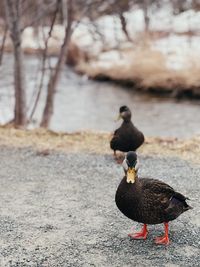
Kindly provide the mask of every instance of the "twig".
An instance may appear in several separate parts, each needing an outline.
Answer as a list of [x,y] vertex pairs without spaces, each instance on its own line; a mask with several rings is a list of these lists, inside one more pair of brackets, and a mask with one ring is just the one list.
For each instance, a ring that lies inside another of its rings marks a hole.
[[72,4],[72,0],[68,0],[67,3],[67,17],[65,29],[65,36],[63,42],[58,59],[56,66],[49,80],[48,85],[48,89],[45,107],[43,113],[41,124],[42,127],[48,127],[49,122],[52,114],[53,112],[53,103],[54,97],[56,90],[56,86],[58,82],[61,70],[64,64],[65,60],[66,53],[68,48],[68,46],[72,32],[73,12]]
[[0,66],[2,63],[4,50],[6,38],[7,37],[7,33],[8,29],[7,25],[6,25],[4,30],[2,44],[1,43],[0,54]]
[[122,13],[119,15],[122,28],[123,31],[126,36],[128,41],[131,42],[132,41],[130,37],[127,29],[127,25],[126,18],[125,18],[123,13]]
[[[46,9],[41,11],[41,10],[38,11],[38,15],[37,13],[34,19],[33,17],[33,20],[28,23],[22,30],[23,32],[24,28],[28,27],[33,26],[39,22],[37,21],[39,21],[48,15],[55,10],[55,3],[51,3],[53,4],[49,4],[47,7],[46,5]],[[58,0],[57,3],[58,5],[58,2],[61,2]],[[56,9],[57,11],[57,8]]]
[[29,121],[31,121],[35,112],[37,106],[41,95],[41,93],[43,86],[44,78],[46,69],[45,66],[47,54],[48,49],[48,45],[49,39],[50,39],[52,34],[53,28],[55,24],[56,19],[59,8],[59,3],[60,1],[57,2],[57,7],[54,14],[51,24],[50,29],[48,35],[48,36],[45,41],[45,48],[43,52],[42,63],[42,72],[40,81],[38,91],[34,105],[32,111],[30,115]]

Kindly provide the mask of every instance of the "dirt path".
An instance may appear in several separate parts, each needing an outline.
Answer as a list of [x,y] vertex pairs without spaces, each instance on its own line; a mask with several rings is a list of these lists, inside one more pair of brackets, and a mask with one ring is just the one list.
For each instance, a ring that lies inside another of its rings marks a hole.
[[123,173],[121,166],[115,163],[110,155],[105,155],[77,153],[76,154],[50,151],[45,156],[32,148],[13,148],[5,146],[0,146],[0,232],[1,236],[0,247],[0,266],[12,267],[21,266],[47,267],[113,266],[118,267],[125,266],[198,266],[200,259],[200,224],[199,185],[200,167],[189,163],[179,158],[167,157],[146,156],[141,153],[141,175],[146,175],[158,178],[169,183],[175,188],[193,199],[189,203],[195,208],[184,214],[170,224],[170,231],[171,245],[167,248],[154,245],[153,238],[163,232],[163,225],[150,226],[149,238],[145,241],[133,241],[128,238],[127,234],[132,226],[139,228],[140,226],[126,218],[117,210],[114,200],[115,192]]

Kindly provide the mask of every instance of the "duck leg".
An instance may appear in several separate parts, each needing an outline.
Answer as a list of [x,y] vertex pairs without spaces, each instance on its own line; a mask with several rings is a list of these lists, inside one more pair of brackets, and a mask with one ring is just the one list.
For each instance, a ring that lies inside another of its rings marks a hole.
[[156,237],[155,242],[156,244],[160,244],[169,245],[169,241],[168,230],[168,223],[164,223],[165,229],[165,235],[161,237]]
[[114,159],[118,164],[122,164],[122,163],[124,159],[124,155],[119,155],[121,154],[117,155],[116,150],[115,150],[113,155]]
[[134,239],[146,239],[148,234],[147,225],[148,224],[144,224],[142,229],[141,232],[136,233],[132,233],[128,234],[128,236]]

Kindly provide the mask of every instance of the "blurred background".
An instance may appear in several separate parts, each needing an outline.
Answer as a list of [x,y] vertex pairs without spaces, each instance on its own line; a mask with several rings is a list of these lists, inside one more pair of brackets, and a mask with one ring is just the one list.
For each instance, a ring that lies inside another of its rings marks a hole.
[[128,0],[0,0],[0,124],[18,127],[36,128],[41,126],[55,131],[72,132],[91,130],[105,132],[111,131],[118,126],[114,121],[120,105],[128,105],[133,113],[133,122],[148,136],[154,136],[187,138],[200,133],[200,0],[153,0],[134,1]]

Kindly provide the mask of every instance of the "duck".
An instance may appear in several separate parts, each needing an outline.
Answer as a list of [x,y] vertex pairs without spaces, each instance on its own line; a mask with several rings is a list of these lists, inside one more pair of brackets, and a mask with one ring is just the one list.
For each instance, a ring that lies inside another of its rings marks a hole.
[[159,180],[151,178],[142,178],[138,177],[139,163],[136,152],[130,150],[126,155],[122,164],[125,174],[117,189],[115,197],[115,201],[118,208],[125,216],[132,220],[143,224],[142,230],[137,233],[130,233],[128,236],[133,239],[146,239],[148,234],[148,224],[164,224],[164,235],[160,237],[156,237],[155,244],[166,245],[170,244],[169,237],[169,222],[174,220],[186,211],[192,209],[192,207],[188,205],[186,201],[188,198],[176,191],[169,185]]
[[119,108],[119,113],[118,120],[123,118],[123,121],[120,127],[114,131],[114,133],[110,142],[110,147],[114,152],[114,157],[116,157],[116,152],[117,150],[122,152],[135,151],[143,144],[145,139],[143,133],[137,129],[134,125],[131,120],[132,113],[128,107],[124,105]]

